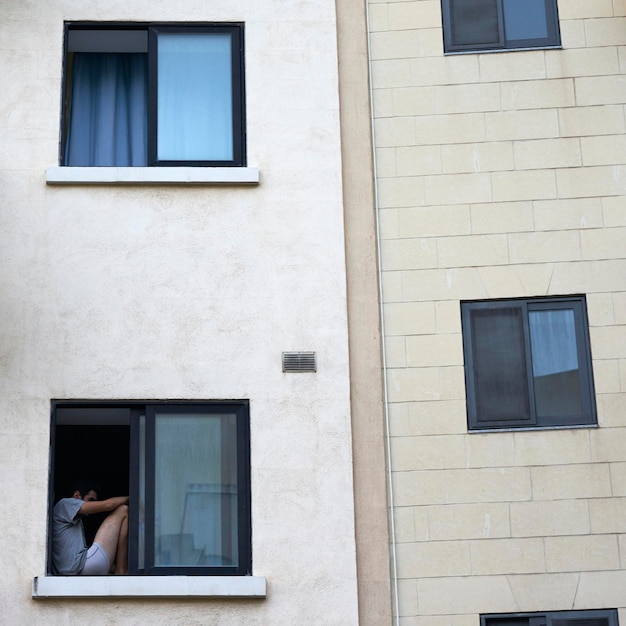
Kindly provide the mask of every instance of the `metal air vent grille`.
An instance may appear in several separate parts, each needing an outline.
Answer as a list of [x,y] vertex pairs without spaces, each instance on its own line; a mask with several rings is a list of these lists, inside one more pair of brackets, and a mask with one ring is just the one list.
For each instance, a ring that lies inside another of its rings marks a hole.
[[287,373],[316,372],[316,352],[282,352],[282,364],[283,372]]

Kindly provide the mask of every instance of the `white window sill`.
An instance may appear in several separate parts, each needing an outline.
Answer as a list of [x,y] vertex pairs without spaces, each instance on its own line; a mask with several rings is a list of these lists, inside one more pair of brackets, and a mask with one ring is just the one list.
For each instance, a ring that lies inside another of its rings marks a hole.
[[206,185],[221,184],[234,185],[259,183],[259,168],[245,167],[51,167],[46,169],[46,181],[48,185],[126,185],[163,184]]
[[69,577],[41,576],[33,578],[32,597],[36,599],[59,598],[96,598],[100,597],[127,598],[266,598],[266,577],[250,576],[93,576],[87,577],[75,576]]

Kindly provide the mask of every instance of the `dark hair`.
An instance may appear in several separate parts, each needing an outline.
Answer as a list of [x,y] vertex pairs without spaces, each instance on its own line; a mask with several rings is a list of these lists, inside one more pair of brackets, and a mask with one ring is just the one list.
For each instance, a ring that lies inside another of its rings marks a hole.
[[84,497],[88,492],[93,490],[96,494],[100,495],[100,488],[98,484],[93,480],[89,479],[78,479],[72,483],[71,494],[77,491],[80,493],[81,497]]

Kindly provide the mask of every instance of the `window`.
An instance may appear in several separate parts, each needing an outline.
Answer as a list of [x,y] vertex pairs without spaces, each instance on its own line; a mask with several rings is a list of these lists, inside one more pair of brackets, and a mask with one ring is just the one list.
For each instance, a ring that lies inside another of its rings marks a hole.
[[[50,504],[70,495],[71,483],[79,478],[95,480],[102,490],[98,499],[129,494],[129,574],[134,575],[251,575],[250,469],[249,464],[249,421],[248,402],[74,402],[54,401],[52,409],[52,432],[53,450]],[[89,545],[101,520],[84,519],[85,535]]]
[[585,298],[581,296],[570,297],[462,302],[461,307],[467,399],[468,423],[470,430],[479,429],[587,425],[596,424],[596,418]]
[[65,82],[61,164],[67,166],[170,166],[174,165],[245,166],[244,86],[243,73],[243,26],[239,24],[150,25],[128,24],[71,24],[66,25]]
[[445,52],[481,51],[546,47],[560,47],[560,38],[556,0],[442,0],[444,43]]
[[610,610],[566,611],[539,613],[524,613],[504,615],[481,615],[481,626],[618,626],[618,618],[616,609]]

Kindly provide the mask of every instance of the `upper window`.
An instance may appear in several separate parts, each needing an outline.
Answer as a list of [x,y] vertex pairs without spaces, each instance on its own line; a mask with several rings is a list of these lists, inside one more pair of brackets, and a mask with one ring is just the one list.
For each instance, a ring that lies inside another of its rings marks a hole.
[[[53,448],[50,505],[72,494],[73,484],[80,480],[94,481],[98,486],[97,500],[128,495],[128,570],[130,575],[249,575],[251,571],[250,471],[249,462],[249,407],[247,401],[233,402],[69,402],[55,401],[52,408],[52,436]],[[90,546],[104,516],[90,515],[81,520],[84,530],[86,547]]]
[[444,43],[445,52],[481,51],[512,49],[524,49],[540,47],[560,47],[560,38],[556,0],[442,0]]
[[72,24],[66,25],[65,84],[61,163],[68,166],[132,166],[165,165],[244,166],[245,160],[243,53],[243,26],[239,24],[170,25],[104,24]]
[[596,424],[596,418],[586,306],[584,296],[522,300],[462,302],[461,306],[467,400],[468,422],[470,430],[498,428],[547,427]]
[[493,615],[481,615],[481,626],[618,626],[618,615],[615,609],[609,610],[569,611],[563,611],[540,613],[528,613]]

